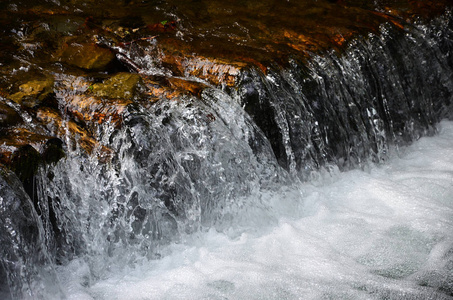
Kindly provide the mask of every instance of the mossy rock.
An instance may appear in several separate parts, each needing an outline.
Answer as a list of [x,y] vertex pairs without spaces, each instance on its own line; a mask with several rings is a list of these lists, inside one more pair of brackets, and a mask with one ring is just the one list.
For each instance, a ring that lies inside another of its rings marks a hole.
[[81,43],[71,42],[65,44],[59,54],[56,54],[59,56],[59,60],[70,65],[86,70],[91,71],[100,71],[104,70],[114,61],[115,57],[114,53],[107,49],[100,47],[93,43]]
[[12,100],[21,105],[32,108],[38,106],[44,102],[49,99],[54,92],[54,78],[48,77],[43,80],[33,80],[23,84],[19,86],[19,92],[16,93],[10,96],[11,100]]
[[139,87],[142,83],[142,79],[138,74],[130,73],[119,73],[114,76],[108,79],[102,83],[95,84],[90,87],[90,89],[95,96],[107,98],[112,99],[130,99],[134,98]]

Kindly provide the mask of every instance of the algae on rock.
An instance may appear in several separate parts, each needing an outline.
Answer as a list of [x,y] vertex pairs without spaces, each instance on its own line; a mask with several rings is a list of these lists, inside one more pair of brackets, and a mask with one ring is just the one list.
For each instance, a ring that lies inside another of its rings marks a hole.
[[132,99],[135,95],[139,87],[142,82],[140,75],[132,73],[119,73],[103,82],[92,85],[91,89],[94,95],[111,99]]
[[38,106],[50,97],[53,92],[54,82],[54,78],[48,77],[43,80],[33,80],[23,84],[19,86],[19,92],[16,93],[10,96],[11,100],[12,100],[21,105],[32,108]]

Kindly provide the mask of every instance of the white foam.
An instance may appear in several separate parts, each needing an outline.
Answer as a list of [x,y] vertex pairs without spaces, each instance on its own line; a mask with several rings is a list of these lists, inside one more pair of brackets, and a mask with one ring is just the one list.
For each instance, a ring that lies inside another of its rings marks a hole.
[[88,276],[84,265],[75,263],[70,267],[60,270],[70,299],[290,299],[434,299],[450,299],[453,292],[453,122],[444,121],[440,125],[440,134],[434,137],[422,138],[383,166],[373,168],[367,172],[358,170],[337,174],[319,181],[302,184],[292,195],[299,195],[297,203],[286,197],[273,196],[275,224],[261,230],[238,232],[236,237],[212,230],[186,237],[186,241],[169,246],[171,253],[158,260],[148,262],[89,284],[81,285]]

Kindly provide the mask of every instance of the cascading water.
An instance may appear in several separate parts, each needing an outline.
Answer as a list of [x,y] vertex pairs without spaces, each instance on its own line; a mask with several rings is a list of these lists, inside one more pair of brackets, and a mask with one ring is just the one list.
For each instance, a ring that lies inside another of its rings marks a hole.
[[[401,222],[391,212],[411,208],[384,178],[383,171],[370,165],[387,161],[394,149],[437,131],[436,125],[443,118],[453,119],[453,38],[451,13],[447,13],[429,25],[417,24],[401,34],[384,25],[380,34],[354,40],[343,54],[334,52],[312,57],[308,65],[293,59],[285,70],[275,66],[265,75],[253,69],[243,72],[237,88],[206,87],[199,98],[187,95],[178,100],[145,106],[139,102],[128,106],[120,129],[106,121],[96,129],[97,138],[114,153],[104,161],[69,147],[67,157],[54,165],[42,167],[36,177],[36,199],[30,199],[18,186],[13,174],[4,175],[11,181],[3,183],[0,196],[2,261],[2,297],[41,299],[66,297],[74,299],[245,299],[268,299],[327,298],[396,299],[410,297],[445,299],[453,298],[452,235],[452,176],[451,159],[443,174],[435,178],[442,193],[435,208],[416,200],[413,215],[404,215],[403,219],[415,217],[414,224]],[[375,251],[344,232],[359,229],[360,221],[369,234],[376,234]],[[201,280],[208,292],[191,282],[177,284],[185,276],[196,276],[198,266],[207,273],[217,271],[212,281]],[[367,193],[347,184],[350,180],[369,185],[375,207],[363,196],[349,198],[349,193]],[[142,275],[153,282],[143,281],[145,294],[122,294],[114,285],[140,288]],[[67,83],[78,79],[61,76],[59,97],[71,97]],[[12,218],[10,204],[15,197],[22,200],[21,216]],[[397,246],[409,252],[415,246],[421,252],[406,260],[395,254]],[[339,237],[328,236],[327,243],[341,243],[337,248],[322,247],[323,230],[332,230]],[[357,171],[342,176],[339,170],[372,168],[371,175]],[[451,155],[451,131],[447,131],[444,152]],[[382,222],[388,212],[392,226],[369,225]],[[361,216],[368,208],[376,214],[365,221]],[[356,206],[359,213],[340,214],[343,208],[350,209]],[[323,189],[316,186],[323,185],[330,202],[321,202]],[[174,293],[164,286],[175,277]],[[393,207],[385,201],[388,197],[403,205]],[[141,56],[136,64],[154,65]],[[38,228],[25,236],[23,226]],[[270,279],[268,293],[258,291]],[[301,257],[283,260],[277,254]],[[422,223],[438,219],[439,226]],[[206,250],[196,239],[210,243]],[[319,260],[318,264],[308,264],[309,259]],[[386,261],[386,257],[396,257],[396,262]],[[130,275],[125,279],[118,279],[121,273]],[[243,268],[245,276],[239,277],[238,270]],[[331,256],[339,263],[327,263]],[[451,123],[444,123],[444,127],[451,130]],[[355,257],[353,263],[344,253]],[[424,205],[429,216],[423,217]],[[62,286],[55,280],[58,273]],[[221,251],[228,255],[222,261]],[[397,169],[390,175],[398,177]]]
[[424,135],[433,133],[433,125],[443,118],[451,117],[451,70],[449,38],[441,41],[436,34],[443,37],[451,35],[447,26],[440,25],[435,31],[422,25],[409,32],[396,34],[384,25],[379,36],[371,35],[365,40],[355,40],[341,57],[335,53],[313,58],[308,67],[301,66],[297,61],[293,61],[290,69],[272,72],[266,77],[252,76],[243,80],[244,93],[240,97],[245,108],[270,139],[274,150],[281,165],[291,170],[302,172],[316,170],[330,161],[343,169],[357,166],[369,160],[379,162],[385,159],[389,142],[398,145],[406,144]]

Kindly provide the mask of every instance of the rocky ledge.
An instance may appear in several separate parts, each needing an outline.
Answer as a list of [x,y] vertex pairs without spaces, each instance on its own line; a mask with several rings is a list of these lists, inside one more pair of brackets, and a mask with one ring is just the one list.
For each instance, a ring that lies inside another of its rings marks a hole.
[[108,161],[112,154],[108,144],[99,139],[99,124],[110,124],[113,129],[121,128],[124,119],[138,102],[143,107],[151,106],[158,101],[176,101],[187,94],[197,98],[206,87],[213,86],[229,91],[237,90],[244,72],[254,71],[266,76],[269,68],[284,67],[292,60],[303,62],[315,54],[331,51],[341,53],[351,40],[379,32],[383,23],[403,32],[415,22],[426,20],[444,13],[453,3],[447,0],[433,1],[424,0],[410,1],[313,0],[301,1],[252,0],[238,1],[182,1],[170,0],[150,1],[116,0],[94,1],[73,0],[55,1],[34,0],[23,2],[7,0],[0,4],[0,148],[0,164],[14,171],[31,192],[32,176],[39,165],[53,163],[64,157],[67,147],[78,148],[87,155],[96,155],[103,161]]

